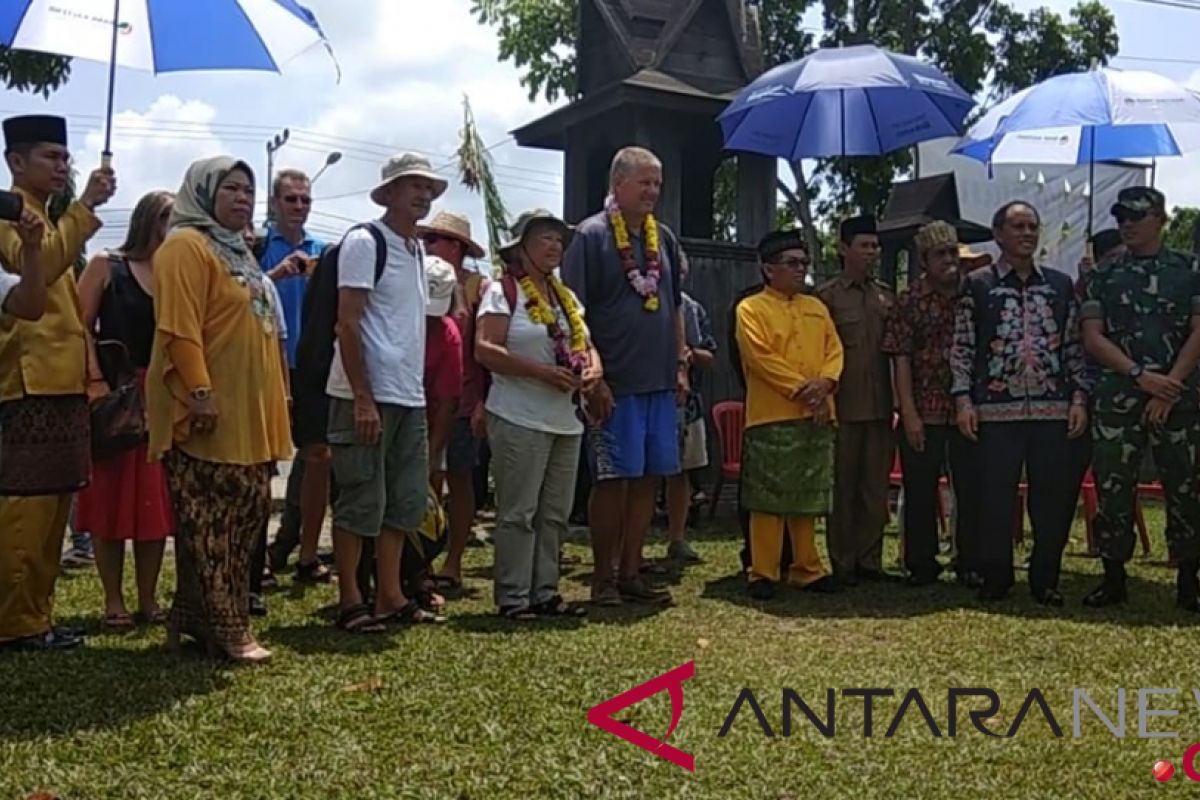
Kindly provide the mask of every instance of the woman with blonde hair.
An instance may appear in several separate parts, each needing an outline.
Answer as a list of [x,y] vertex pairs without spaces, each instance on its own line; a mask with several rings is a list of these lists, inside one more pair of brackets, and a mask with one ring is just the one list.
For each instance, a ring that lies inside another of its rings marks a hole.
[[584,425],[579,404],[579,393],[603,377],[599,357],[591,343],[579,298],[554,275],[572,234],[571,228],[548,211],[538,210],[522,214],[514,226],[512,239],[499,250],[508,266],[503,278],[490,284],[480,304],[476,346],[477,362],[492,373],[493,381],[486,400],[487,424],[496,486],[495,599],[500,615],[520,622],[544,616],[584,616],[584,608],[566,603],[558,592],[560,542],[565,536],[573,499]]
[[[116,631],[128,630],[136,623],[127,610],[122,589],[126,541],[133,543],[138,601],[137,622],[161,623],[165,618],[157,603],[156,592],[167,537],[174,531],[174,519],[162,464],[149,461],[144,443],[102,458],[95,452],[91,484],[77,496],[76,526],[91,533],[95,547],[96,565],[104,590],[104,628]],[[143,196],[133,211],[125,242],[118,249],[93,256],[81,276],[78,289],[88,347],[88,398],[94,403],[118,388],[114,374],[106,375],[98,353],[115,349],[136,372],[140,388],[144,391],[144,376],[149,365],[155,330],[153,257],[165,239],[174,199],[170,192],[156,191]]]
[[155,256],[157,328],[147,386],[151,457],[163,459],[178,521],[176,535],[177,589],[168,624],[168,646],[177,647],[181,633],[196,639],[210,654],[241,662],[263,662],[271,655],[255,641],[249,626],[249,572],[256,538],[270,515],[269,465],[291,457],[287,403],[278,342],[277,319],[271,292],[243,236],[254,208],[254,174],[246,163],[222,156],[192,163],[176,198],[171,234]]

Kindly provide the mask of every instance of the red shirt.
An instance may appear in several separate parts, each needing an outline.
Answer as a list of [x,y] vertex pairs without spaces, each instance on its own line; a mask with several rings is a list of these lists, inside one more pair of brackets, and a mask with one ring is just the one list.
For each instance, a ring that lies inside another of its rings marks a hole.
[[427,408],[431,410],[441,403],[455,401],[461,397],[463,384],[463,356],[462,337],[454,320],[448,317],[443,318],[427,317],[424,382]]
[[[487,390],[488,376],[485,370],[474,359],[474,343],[476,327],[475,313],[478,309],[479,303],[488,284],[488,280],[482,276],[478,283],[478,295],[474,297],[466,297],[467,309],[453,316],[461,335],[462,349],[463,383],[458,410],[458,417],[469,418],[477,406],[483,402]],[[470,284],[464,281],[464,289]]]

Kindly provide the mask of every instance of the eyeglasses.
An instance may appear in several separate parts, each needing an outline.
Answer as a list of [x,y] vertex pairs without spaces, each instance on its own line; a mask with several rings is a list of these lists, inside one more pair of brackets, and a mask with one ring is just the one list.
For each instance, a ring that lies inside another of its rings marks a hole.
[[281,198],[283,202],[290,204],[298,204],[308,206],[313,202],[311,197],[303,195],[290,194],[292,195],[286,195]]
[[769,262],[774,266],[778,266],[787,268],[796,271],[806,270],[811,264],[811,259],[792,258],[788,258],[777,261]]

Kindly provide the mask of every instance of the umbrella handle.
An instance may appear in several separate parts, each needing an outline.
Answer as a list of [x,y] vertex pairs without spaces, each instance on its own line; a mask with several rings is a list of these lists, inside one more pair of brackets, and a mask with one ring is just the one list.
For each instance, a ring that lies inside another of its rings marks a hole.
[[107,151],[102,153],[101,164],[101,170],[111,170],[113,154]]

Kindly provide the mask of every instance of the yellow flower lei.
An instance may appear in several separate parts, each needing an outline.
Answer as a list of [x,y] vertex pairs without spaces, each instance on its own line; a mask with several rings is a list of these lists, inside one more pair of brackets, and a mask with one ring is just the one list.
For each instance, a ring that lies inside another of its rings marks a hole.
[[[643,229],[645,233],[645,248],[648,258],[652,259],[653,263],[649,265],[651,271],[655,272],[654,279],[654,287],[657,291],[658,255],[660,242],[658,226],[654,214],[649,214],[643,222]],[[613,229],[615,243],[624,260],[624,254],[632,253],[632,243],[624,215],[618,211],[610,212],[610,218]],[[661,305],[656,291],[644,298],[644,309],[649,312],[656,312]]]
[[[585,354],[588,350],[584,323],[580,307],[573,296],[556,276],[548,275],[547,280],[567,318],[569,329],[569,350],[571,354]],[[542,294],[529,276],[526,274],[519,277],[518,282],[527,299],[527,312],[531,320],[536,324],[549,326],[557,324],[557,317],[546,298]]]

